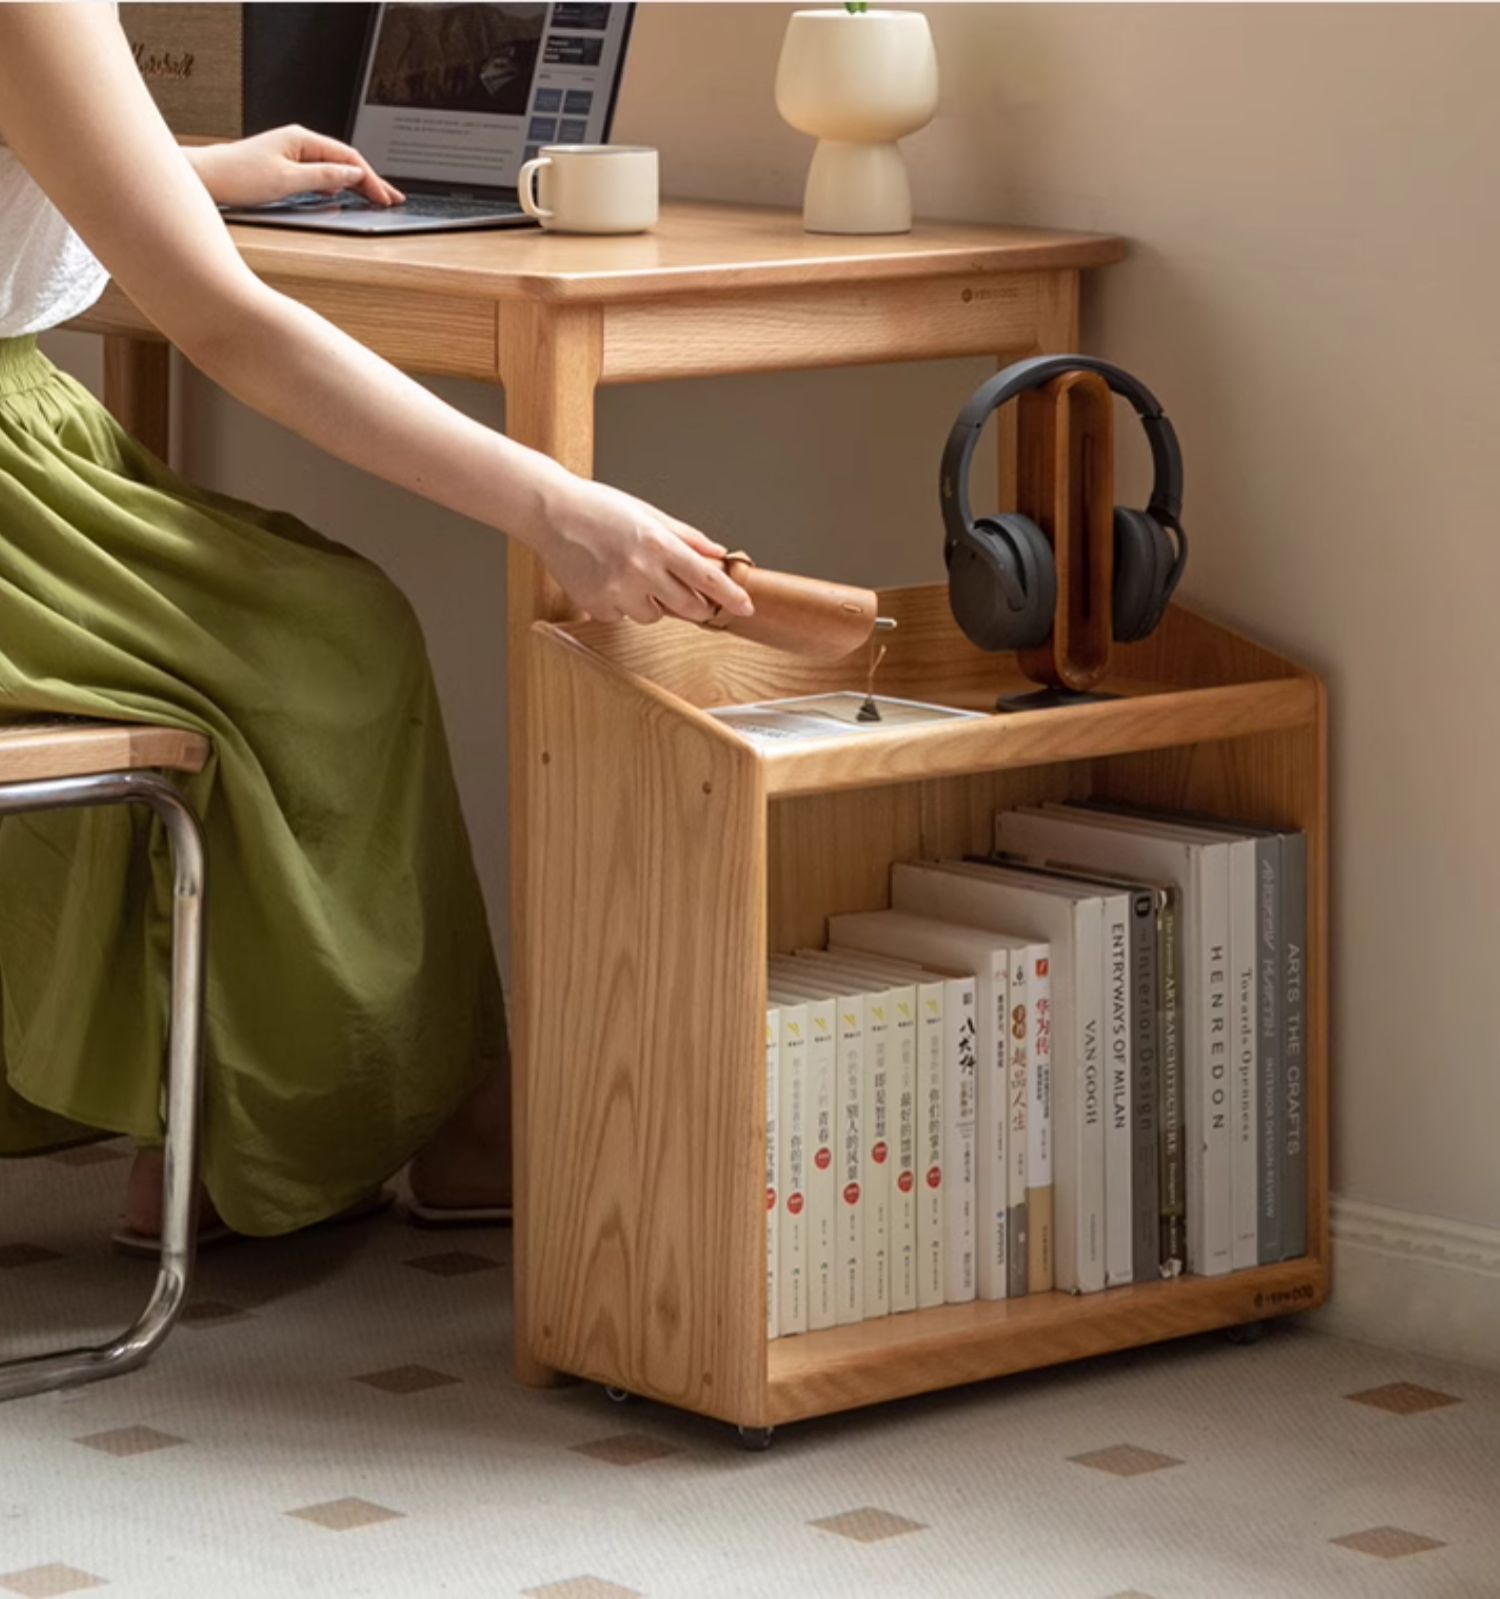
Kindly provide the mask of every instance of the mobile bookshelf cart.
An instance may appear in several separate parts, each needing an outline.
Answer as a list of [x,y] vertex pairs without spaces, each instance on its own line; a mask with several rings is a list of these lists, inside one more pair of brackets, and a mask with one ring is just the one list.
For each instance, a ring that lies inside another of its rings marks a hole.
[[[1325,735],[1323,690],[1315,678],[1222,628],[1177,607],[1150,641],[1120,649],[1114,700],[762,751],[739,741],[702,706],[848,687],[849,668],[797,661],[679,625],[536,624],[532,708],[538,735],[529,774],[532,849],[528,885],[528,1310],[532,1353],[560,1369],[737,1424],[760,1440],[778,1423],[1307,1308],[1326,1293]],[[997,807],[1089,794],[1306,830],[1312,988],[1307,1059],[1308,1257],[1227,1276],[943,1307],[767,1342],[764,1303],[764,951],[822,943],[828,914],[886,906],[892,861],[989,848]],[[881,673],[881,692],[980,710],[1025,681],[957,633],[941,587],[886,591],[881,608],[900,622]]]
[[[1247,1324],[1320,1303],[1327,1286],[1326,752],[1322,687],[1266,650],[1178,609],[1150,641],[1120,650],[1108,684],[1123,698],[760,754],[701,713],[706,705],[848,686],[848,677],[673,624],[642,630],[569,623],[562,597],[524,547],[512,546],[508,590],[514,987],[512,1017],[517,1185],[515,1366],[534,1385],[574,1375],[730,1421],[761,1436],[775,1424],[1206,1329]],[[1308,1258],[1229,1277],[943,1308],[767,1343],[763,1307],[763,972],[766,949],[821,942],[827,914],[883,906],[890,862],[922,853],[988,848],[997,805],[1091,792],[1306,830],[1311,972],[1306,1097],[1309,1164]],[[807,236],[795,212],[673,202],[655,232],[630,239],[482,232],[373,240],[232,228],[250,267],[407,370],[503,384],[509,433],[587,475],[593,468],[596,390],[606,384],[961,356],[1017,357],[1078,349],[1079,274],[1120,260],[1123,242],[1099,235],[921,222],[907,237]],[[952,627],[940,589],[886,595],[901,624],[880,677],[880,692],[983,709],[1022,682],[1004,661],[974,653]],[[123,422],[161,453],[168,442],[168,360],[158,332],[116,288],[74,325],[106,334],[105,396]],[[999,430],[1013,484],[1017,435]]]

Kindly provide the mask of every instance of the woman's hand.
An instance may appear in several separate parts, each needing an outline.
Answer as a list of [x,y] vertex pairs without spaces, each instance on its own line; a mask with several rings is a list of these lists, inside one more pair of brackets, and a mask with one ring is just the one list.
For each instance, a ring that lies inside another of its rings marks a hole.
[[274,202],[300,193],[354,190],[375,204],[399,204],[406,196],[378,176],[357,150],[341,142],[294,125],[275,129],[234,142],[185,147],[185,155],[214,200],[221,205],[250,206]]
[[698,623],[722,609],[739,616],[753,615],[753,604],[744,590],[729,577],[721,563],[725,548],[690,526],[615,488],[569,475],[559,492],[547,496],[542,527],[529,541],[574,602],[590,616],[607,622],[624,618],[648,624],[668,614]]

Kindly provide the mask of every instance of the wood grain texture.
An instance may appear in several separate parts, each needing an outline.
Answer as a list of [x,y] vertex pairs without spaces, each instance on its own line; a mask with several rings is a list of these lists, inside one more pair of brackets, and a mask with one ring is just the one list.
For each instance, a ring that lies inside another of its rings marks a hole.
[[[492,301],[435,292],[411,292],[350,286],[339,281],[291,280],[263,274],[271,286],[300,301],[403,370],[438,375],[496,381],[497,305]],[[112,283],[94,306],[67,325],[73,330],[105,334],[127,334],[140,341],[162,337],[118,287]]]
[[908,236],[807,235],[797,210],[667,200],[655,231],[630,237],[573,236],[528,229],[370,238],[238,225],[229,230],[254,271],[288,281],[312,279],[409,292],[434,290],[489,299],[522,297],[599,302],[655,298],[667,294],[815,284],[834,286],[886,278],[923,279],[1020,271],[1066,271],[1110,265],[1123,258],[1126,246],[1119,237],[1062,231],[919,221]]
[[1019,356],[1033,349],[1044,273],[1017,271],[916,279],[890,278],[852,284],[836,295],[820,284],[762,287],[705,295],[699,290],[644,302],[611,303],[605,310],[603,382],[609,383],[731,373],[847,366],[885,361],[981,355],[1009,349]]
[[1052,631],[1044,644],[1018,652],[1020,669],[1037,683],[1077,691],[1093,690],[1108,673],[1112,643],[1114,424],[1111,392],[1098,375],[1073,371],[1019,397],[1016,507],[1046,535],[1053,552],[1056,592]]
[[104,339],[103,397],[106,407],[127,433],[163,461],[168,458],[170,442],[170,348],[159,341],[117,336]]
[[755,1424],[764,1415],[764,1102],[765,804],[753,753],[721,730],[680,718],[666,702],[634,694],[629,681],[542,628],[532,665],[539,740],[525,774],[531,815],[525,950],[528,1021],[525,1204],[532,1226],[524,1266],[530,1342],[541,1361],[723,1419]]
[[1074,1360],[1239,1323],[1315,1308],[1327,1296],[1327,1269],[1318,1261],[1304,1260],[1214,1278],[1184,1277],[1170,1282],[1124,1287],[1082,1297],[1050,1292],[1006,1301],[947,1306],[773,1342],[768,1349],[768,1411],[775,1422],[788,1422]]
[[1088,764],[1075,762],[1061,765],[968,773],[957,777],[774,799],[768,811],[768,932],[772,951],[825,945],[828,916],[889,908],[891,862],[991,849],[996,809],[1056,799],[1084,798],[1090,790]]
[[[548,1057],[533,1052],[534,1011],[546,994],[535,986],[529,880],[534,854],[531,816],[532,785],[524,780],[537,759],[536,728],[547,726],[533,680],[536,620],[566,614],[567,600],[529,549],[512,539],[507,556],[507,676],[510,789],[511,947],[514,978],[510,1018],[510,1069],[516,1211],[514,1231],[515,1309],[514,1365],[519,1379],[535,1387],[558,1381],[562,1374],[535,1358],[529,1296],[532,1230],[530,1114],[528,1107],[532,1081],[553,1069]],[[551,456],[583,477],[592,475],[595,383],[598,371],[598,315],[588,308],[516,305],[499,321],[495,365],[506,392],[506,423],[508,435]]]
[[17,783],[146,769],[195,773],[203,769],[210,752],[210,742],[199,734],[172,728],[119,724],[32,722],[0,725],[0,783]]

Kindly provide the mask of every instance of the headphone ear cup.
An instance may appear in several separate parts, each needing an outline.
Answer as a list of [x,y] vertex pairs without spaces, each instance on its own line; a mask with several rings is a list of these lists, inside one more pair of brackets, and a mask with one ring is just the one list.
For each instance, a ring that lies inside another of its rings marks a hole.
[[1168,535],[1153,517],[1139,510],[1116,506],[1113,521],[1114,540],[1113,631],[1116,640],[1125,644],[1146,638],[1159,621],[1166,597],[1166,587],[1174,564],[1175,551]]
[[992,653],[1040,646],[1051,631],[1056,598],[1056,575],[1051,546],[1039,528],[1029,519],[1014,513],[978,518],[954,547],[949,562],[950,606],[961,629],[974,645]]

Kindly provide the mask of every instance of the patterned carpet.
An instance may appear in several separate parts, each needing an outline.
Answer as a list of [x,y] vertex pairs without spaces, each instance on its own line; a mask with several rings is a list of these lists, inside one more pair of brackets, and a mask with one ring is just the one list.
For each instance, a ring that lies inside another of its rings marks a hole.
[[[291,1241],[235,1245],[205,1258],[191,1317],[144,1373],[0,1409],[0,1595],[57,1596],[105,1590],[109,1599],[278,1599],[282,1595],[586,1599],[1410,1599],[1500,1599],[1500,1376],[1372,1349],[1285,1325],[1250,1349],[1209,1337],[784,1430],[765,1455],[740,1451],[729,1429],[647,1405],[617,1409],[591,1386],[531,1394],[508,1381],[507,1232],[418,1233],[393,1215]],[[106,1245],[126,1152],[109,1147],[0,1169],[0,1325],[7,1350],[36,1347],[48,1332],[86,1338],[127,1317],[150,1282],[150,1266],[116,1256]]]

